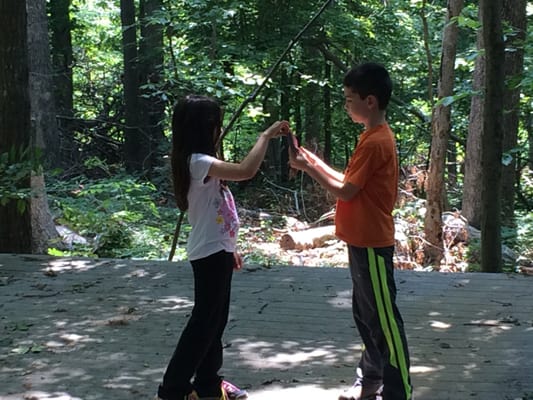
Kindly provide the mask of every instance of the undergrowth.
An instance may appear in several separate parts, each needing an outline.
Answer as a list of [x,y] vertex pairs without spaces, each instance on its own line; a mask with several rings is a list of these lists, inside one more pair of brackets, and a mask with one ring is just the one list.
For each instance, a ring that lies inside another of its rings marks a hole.
[[[52,255],[166,260],[169,254],[179,212],[174,206],[171,193],[158,190],[153,184],[122,174],[107,178],[93,179],[78,177],[64,181],[48,180],[47,187],[50,205],[55,221],[67,239],[64,244],[49,250]],[[276,239],[273,230],[284,228],[288,217],[309,222],[316,221],[320,216],[333,208],[335,202],[312,182],[292,182],[289,188],[279,187],[259,178],[250,183],[230,186],[241,210],[253,210],[253,215],[241,216],[242,224],[238,247],[246,253],[246,260],[255,263],[269,265],[278,263],[279,259],[261,250],[255,243],[273,243]],[[533,259],[533,213],[517,212],[516,229],[501,231],[504,242],[523,258]],[[410,224],[409,232],[410,240],[413,244],[423,233],[423,217],[421,199],[405,202],[394,214]],[[468,267],[460,269],[470,271],[479,270],[479,241],[472,240],[457,258]],[[181,228],[174,260],[186,260],[185,246],[190,228],[185,218]],[[507,266],[506,271],[512,271],[515,266]]]

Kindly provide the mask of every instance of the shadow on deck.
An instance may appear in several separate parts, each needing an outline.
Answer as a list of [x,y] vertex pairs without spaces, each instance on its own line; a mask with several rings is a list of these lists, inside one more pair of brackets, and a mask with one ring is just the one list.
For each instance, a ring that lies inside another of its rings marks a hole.
[[[79,259],[0,254],[0,399],[63,400],[73,399],[102,400],[152,399],[192,305],[192,274],[188,265],[163,262]],[[397,271],[398,302],[404,318],[411,354],[411,370],[416,400],[472,399],[495,400],[533,399],[533,278],[507,274],[449,274]],[[336,399],[341,390],[351,384],[354,366],[359,355],[360,344],[350,312],[351,287],[348,270],[341,268],[277,267],[268,269],[249,266],[234,275],[231,313],[225,336],[226,346],[223,373],[231,380],[250,391],[250,400],[278,399]]]

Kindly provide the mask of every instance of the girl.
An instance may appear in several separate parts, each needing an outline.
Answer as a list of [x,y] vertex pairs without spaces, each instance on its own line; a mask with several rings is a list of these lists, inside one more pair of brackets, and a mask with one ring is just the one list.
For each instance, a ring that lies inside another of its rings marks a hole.
[[216,158],[217,146],[221,136],[222,110],[217,101],[203,96],[191,95],[178,102],[174,109],[172,123],[172,174],[177,205],[182,210],[188,210],[188,217],[192,228],[187,245],[188,257],[192,265],[194,278],[194,306],[189,321],[184,329],[159,387],[156,399],[169,400],[226,400],[226,394],[221,386],[222,380],[218,373],[223,361],[222,336],[228,319],[232,276],[233,270],[242,268],[242,260],[235,251],[239,222],[232,194],[223,181],[237,181],[250,179],[255,175],[264,158],[270,139],[288,131],[288,124],[285,120],[276,122],[260,135],[255,145],[241,163],[229,163]]

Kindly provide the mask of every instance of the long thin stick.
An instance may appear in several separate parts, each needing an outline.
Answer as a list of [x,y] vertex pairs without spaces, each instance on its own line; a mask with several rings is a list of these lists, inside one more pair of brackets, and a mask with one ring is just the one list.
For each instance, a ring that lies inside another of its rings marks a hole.
[[177,245],[180,230],[184,216],[185,212],[180,210],[180,212],[175,230],[171,247],[171,250],[169,254],[168,261],[172,261],[175,254],[175,252]]
[[[290,42],[285,50],[268,72],[260,85],[244,100],[240,106],[232,116],[228,124],[219,138],[215,147],[218,149],[224,138],[230,130],[244,109],[250,102],[254,101],[260,91],[276,70],[284,58],[307,30],[325,10],[329,4],[333,2],[333,0],[326,0],[318,11],[312,18]],[[181,211],[179,216],[172,243],[171,249],[168,260],[171,262],[174,256],[181,226],[185,212]]]
[[329,4],[333,2],[333,0],[326,0],[319,10],[312,18],[300,31],[289,43],[289,44],[285,50],[278,59],[275,64],[271,67],[266,76],[258,87],[256,87],[252,93],[243,101],[239,108],[235,111],[223,132],[219,137],[218,144],[221,143],[224,138],[230,130],[244,109],[250,102],[254,101],[260,91],[266,84],[278,67],[282,61],[292,48],[298,41],[301,37],[316,20],[325,10]]

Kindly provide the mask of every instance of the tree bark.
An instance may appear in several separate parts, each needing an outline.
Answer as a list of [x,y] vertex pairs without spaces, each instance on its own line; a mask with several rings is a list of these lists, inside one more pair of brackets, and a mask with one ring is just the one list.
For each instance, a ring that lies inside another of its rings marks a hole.
[[482,144],[482,209],[481,232],[481,267],[483,272],[500,272],[502,268],[501,231],[501,197],[503,126],[503,107],[505,70],[502,61],[505,56],[501,18],[503,6],[502,0],[481,0],[483,35],[485,46],[485,66],[486,70],[485,84],[484,125]]
[[70,18],[70,6],[71,0],[49,0],[49,7],[50,40],[51,46],[54,95],[56,107],[57,119],[57,126],[60,131],[58,138],[60,142],[58,146],[53,145],[48,148],[60,149],[54,152],[56,158],[50,160],[54,166],[68,167],[79,160],[77,148],[74,139],[74,132],[71,121],[73,120],[74,113],[73,108],[73,82],[72,71],[74,60],[73,54],[71,33],[72,25]]
[[[325,84],[323,89],[324,109],[324,124],[323,122],[324,130],[324,159],[329,165],[331,161],[332,145],[332,116],[331,93],[331,89],[329,84]],[[331,66],[329,62],[325,60],[325,65],[324,78],[326,82],[331,82]]]
[[[287,73],[286,69],[280,69],[280,86],[283,90],[280,97],[280,107],[281,119],[290,120],[291,99],[292,99],[291,93],[285,88],[289,88],[289,77]],[[283,136],[281,140],[284,151],[280,155],[279,175],[282,182],[287,182],[289,178],[289,169],[290,171],[288,152],[289,147],[288,140],[288,136]]]
[[[524,58],[524,45],[526,37],[527,22],[526,13],[526,0],[504,0],[503,5],[503,11],[502,20],[513,29],[515,35],[508,35],[505,45],[509,50],[505,52],[505,86],[503,124],[504,128],[503,152],[508,153],[517,147],[520,105],[520,98],[521,88],[516,84],[523,72]],[[502,167],[502,224],[510,227],[514,226],[515,195],[519,177],[517,158],[511,152],[510,162]]]
[[533,171],[533,109],[530,107],[528,107],[527,110],[526,124],[528,133],[528,145],[529,143],[528,161],[527,165],[529,166],[529,169]]
[[124,141],[124,156],[126,167],[129,172],[139,173],[142,172],[144,162],[142,145],[143,141],[142,131],[139,128],[139,110],[138,93],[139,81],[137,41],[137,36],[135,12],[135,4],[133,0],[120,0],[122,31],[122,40],[124,67],[124,98],[125,118]]
[[[481,28],[477,34],[477,48],[478,54],[476,59],[473,80],[473,88],[474,94],[471,100],[467,141],[465,159],[465,167],[463,188],[462,209],[462,215],[468,220],[469,224],[477,229],[481,229],[481,194],[482,170],[481,166],[482,150],[483,119],[484,101],[483,97],[485,70],[485,57],[482,51],[484,47],[483,38],[483,32]],[[479,20],[482,21],[481,8],[479,10]]]
[[157,14],[162,8],[162,0],[141,0],[141,38],[139,50],[140,85],[146,88],[139,88],[141,95],[139,99],[141,116],[141,126],[144,133],[142,146],[144,151],[140,157],[146,160],[143,166],[144,174],[150,177],[152,171],[162,157],[159,147],[164,138],[163,128],[164,114],[164,102],[159,89],[161,78],[160,72],[164,65],[163,46],[163,26],[156,22]]
[[[302,141],[312,148],[318,144],[321,128],[320,111],[321,103],[320,88],[318,84],[312,81],[304,82],[303,88],[304,116],[304,125],[302,135]],[[320,53],[313,47],[305,45],[303,49],[305,62],[304,69],[305,73],[312,76],[321,76],[321,72]]]
[[[27,43],[27,20],[26,1],[0,0],[0,154],[15,151],[22,154],[21,150],[29,150],[31,142],[28,54]],[[24,201],[24,211],[20,212],[20,203],[16,200],[10,200],[5,204],[0,206],[0,252],[25,253],[30,253],[32,233],[31,220],[31,207],[29,201]],[[31,189],[30,170],[27,175],[23,177],[19,189]],[[14,158],[15,162],[24,160]]]
[[[432,136],[430,162],[428,177],[425,224],[424,230],[427,243],[424,250],[427,262],[438,266],[443,255],[442,230],[442,213],[444,209],[443,197],[445,192],[444,172],[445,170],[446,154],[450,133],[450,123],[451,107],[440,103],[434,109],[432,123]],[[439,99],[453,95],[455,62],[458,30],[457,23],[451,23],[451,19],[459,15],[463,7],[463,0],[448,0],[448,12],[442,40],[441,73],[439,80],[438,95]]]
[[434,103],[433,78],[433,59],[431,54],[429,34],[429,28],[426,13],[426,0],[423,0],[420,13],[422,22],[423,29],[424,47],[427,60],[428,72],[427,80],[428,96],[428,100],[433,108]]
[[[49,167],[57,167],[60,161],[52,154],[58,154],[59,138],[57,129],[54,96],[52,86],[50,52],[48,37],[48,29],[46,13],[46,0],[35,0],[28,3],[28,47],[29,77],[32,131],[31,148],[40,150],[45,156],[45,165]],[[32,189],[31,204],[32,244],[32,253],[39,254],[46,253],[51,240],[59,238],[49,208],[42,168],[32,172],[31,185]]]

